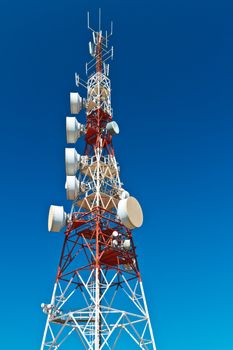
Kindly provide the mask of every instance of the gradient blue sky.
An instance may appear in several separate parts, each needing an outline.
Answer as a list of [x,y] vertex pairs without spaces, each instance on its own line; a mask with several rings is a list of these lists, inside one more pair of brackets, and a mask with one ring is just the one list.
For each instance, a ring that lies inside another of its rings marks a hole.
[[2,0],[0,6],[0,102],[1,198],[1,317],[0,321],[1,349],[39,349],[45,320],[39,303],[49,301],[64,235],[47,232],[47,211],[50,204],[64,204],[67,211],[71,205],[65,199],[64,181],[65,117],[69,110],[69,92],[75,90],[74,72],[78,70],[84,76],[84,65],[88,57],[88,42],[90,35],[86,28],[86,12],[90,9],[94,19],[98,6],[102,8],[104,25],[114,20],[114,36],[115,58],[110,68],[112,83],[112,98],[115,120],[120,124],[121,132],[115,140],[116,155],[121,167],[121,177],[127,189],[140,200],[144,208],[145,224],[135,235],[140,265],[154,329],[158,350],[233,350],[233,225],[232,221],[233,199],[233,167],[232,162],[233,136],[233,1],[182,0],[134,1],[26,0],[16,1]]

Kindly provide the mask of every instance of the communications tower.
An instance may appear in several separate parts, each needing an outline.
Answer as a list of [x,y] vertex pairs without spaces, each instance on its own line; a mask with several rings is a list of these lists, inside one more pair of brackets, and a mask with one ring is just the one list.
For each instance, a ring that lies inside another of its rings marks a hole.
[[[75,148],[65,148],[66,181],[65,186],[68,200],[73,201],[69,215],[65,213],[63,206],[50,206],[48,222],[48,231],[59,232],[65,227],[63,247],[50,303],[41,305],[43,312],[47,315],[47,319],[41,346],[41,350],[64,349],[74,349],[73,342],[86,350],[117,349],[151,349],[156,350],[154,339],[135,248],[133,230],[141,226],[143,221],[143,214],[138,201],[123,188],[119,173],[119,166],[115,158],[112,140],[120,131],[116,122],[112,120],[111,89],[108,60],[113,58],[113,47],[109,47],[109,38],[112,34],[112,23],[110,32],[102,33],[99,17],[99,29],[95,30],[91,28],[88,15],[88,27],[92,33],[92,40],[89,44],[89,49],[92,59],[86,65],[87,83],[75,74],[76,85],[87,89],[86,99],[81,98],[78,92],[70,93],[71,116],[66,117],[67,144],[75,144],[80,137],[85,138],[85,148],[82,155],[78,153]],[[84,109],[86,116],[86,124],[81,124],[75,117]]]

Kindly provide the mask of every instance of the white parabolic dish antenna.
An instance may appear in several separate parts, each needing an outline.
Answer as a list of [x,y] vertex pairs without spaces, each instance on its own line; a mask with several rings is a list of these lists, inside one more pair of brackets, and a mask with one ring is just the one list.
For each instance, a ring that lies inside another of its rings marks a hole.
[[71,114],[78,114],[82,108],[82,99],[80,95],[76,92],[71,92],[70,95],[70,102]]
[[75,177],[77,176],[67,176],[66,179],[66,183],[65,185],[67,197],[68,200],[75,200],[77,197],[79,193],[80,189],[80,181]]
[[80,137],[82,129],[82,124],[78,122],[76,118],[74,117],[66,117],[66,131],[67,143],[76,143],[77,139]]
[[125,199],[129,197],[130,196],[129,193],[130,192],[128,192],[124,190],[123,190],[120,195],[121,200],[122,199]]
[[51,205],[49,210],[48,223],[48,231],[51,232],[58,232],[65,226],[66,222],[66,214],[64,211],[64,210],[63,206],[59,206]]
[[78,153],[77,152],[75,148],[65,148],[65,156],[66,174],[69,175],[75,175],[80,166],[81,159],[81,155]]
[[107,123],[106,128],[108,132],[112,135],[116,135],[119,134],[119,130],[120,132],[118,124],[114,121]]
[[121,199],[118,204],[118,208],[117,213],[121,221],[127,228],[132,229],[142,226],[143,220],[143,214],[142,209],[138,201],[133,197],[129,196],[129,197],[125,199]]

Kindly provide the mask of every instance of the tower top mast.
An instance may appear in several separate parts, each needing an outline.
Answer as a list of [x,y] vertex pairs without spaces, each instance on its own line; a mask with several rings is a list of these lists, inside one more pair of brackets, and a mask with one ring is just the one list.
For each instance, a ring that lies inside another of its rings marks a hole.
[[93,29],[93,28],[90,24],[90,15],[88,11],[87,16],[87,25],[88,29],[92,32],[93,37],[93,41],[89,43],[89,52],[93,58],[93,59],[89,61],[86,65],[86,72],[87,76],[93,73],[94,64],[95,62],[96,72],[99,73],[103,73],[108,76],[109,69],[106,63],[110,58],[113,59],[113,46],[109,47],[109,39],[113,33],[113,23],[111,20],[110,31],[105,31],[104,35],[101,26],[101,9],[99,9],[99,17],[98,30]]

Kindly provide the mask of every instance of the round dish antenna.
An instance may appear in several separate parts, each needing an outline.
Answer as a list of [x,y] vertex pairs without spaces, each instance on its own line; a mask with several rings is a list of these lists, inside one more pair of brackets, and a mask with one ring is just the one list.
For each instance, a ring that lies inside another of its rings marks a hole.
[[117,213],[121,221],[127,228],[132,229],[137,228],[141,226],[143,222],[143,213],[140,205],[138,201],[133,197],[129,196],[129,197],[125,199],[121,199],[118,204],[118,208]]
[[76,143],[77,139],[80,137],[83,127],[81,123],[79,123],[75,117],[66,117],[66,131],[67,143]]
[[80,95],[76,92],[71,92],[70,95],[70,104],[71,114],[78,114],[82,108],[82,99]]
[[108,132],[112,135],[116,135],[119,134],[119,130],[120,132],[118,124],[114,121],[107,123],[106,128]]
[[118,241],[117,240],[113,240],[112,243],[113,246],[116,247],[118,246]]
[[120,199],[125,199],[129,197],[130,196],[128,191],[122,190],[122,192],[120,194]]
[[75,200],[77,197],[80,191],[80,181],[75,177],[77,176],[67,176],[66,179],[66,183],[65,185],[67,197],[68,200]]
[[49,210],[48,221],[48,231],[51,232],[58,232],[64,227],[66,223],[66,219],[67,215],[64,211],[64,210],[63,206],[59,206],[51,205]]
[[117,236],[118,238],[119,233],[117,231],[113,231],[112,236],[116,238]]
[[77,171],[80,167],[81,161],[81,155],[74,149],[76,148],[65,148],[65,161],[66,171],[66,175],[75,175]]
[[128,239],[126,240],[124,240],[123,244],[123,248],[126,250],[130,250],[131,244],[130,240]]

